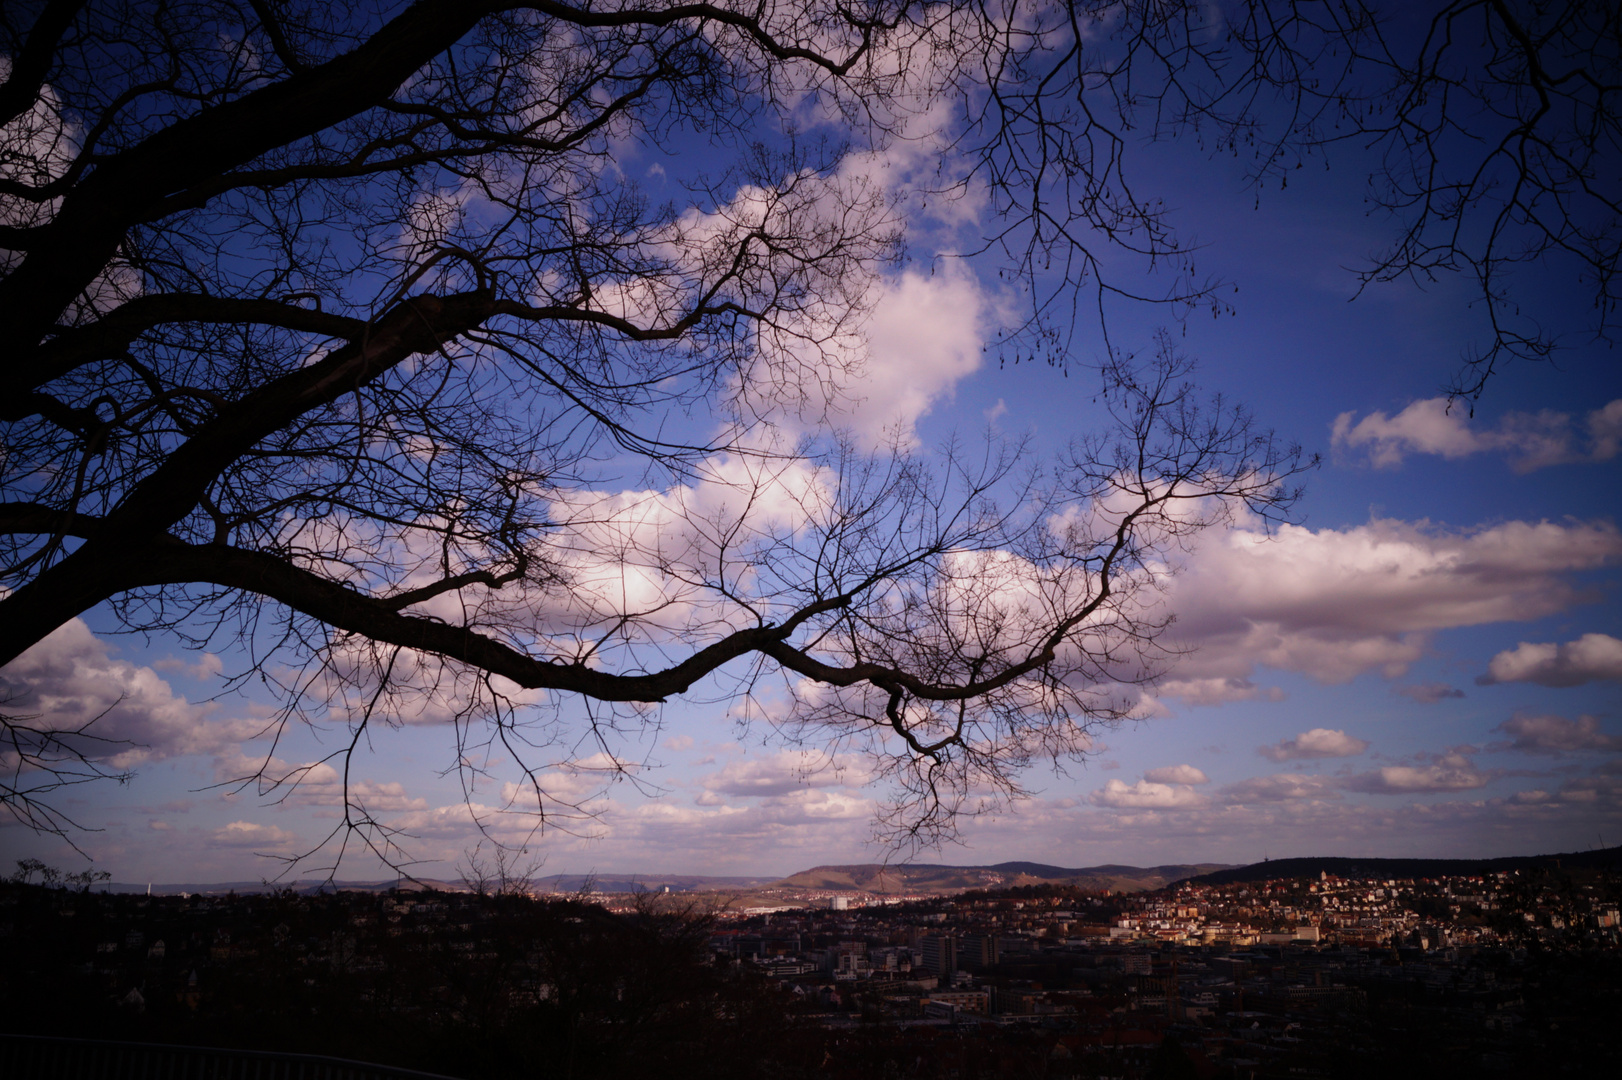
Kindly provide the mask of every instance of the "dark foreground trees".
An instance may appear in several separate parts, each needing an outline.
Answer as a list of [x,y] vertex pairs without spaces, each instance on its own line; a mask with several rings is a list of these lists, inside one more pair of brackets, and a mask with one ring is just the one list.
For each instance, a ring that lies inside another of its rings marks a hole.
[[58,1036],[319,1054],[467,1078],[545,1077],[572,1080],[663,1072],[723,1077],[810,1076],[824,1056],[811,1033],[791,1016],[795,995],[747,966],[718,964],[707,947],[717,923],[688,906],[647,904],[623,915],[577,900],[425,893],[195,898],[157,897],[137,908],[137,897],[43,889],[0,882],[0,901],[27,943],[12,957],[19,977],[0,988],[8,1019],[1,1031]]
[[[1012,276],[1029,302],[1008,349],[1065,362],[1078,311],[1134,296],[1180,310],[1215,302],[1152,197],[1138,192],[1122,161],[1133,126],[1205,132],[1222,147],[1253,146],[1264,177],[1335,141],[1340,121],[1386,140],[1408,233],[1372,278],[1474,268],[1490,312],[1504,311],[1505,243],[1533,228],[1514,258],[1571,253],[1594,279],[1601,333],[1614,317],[1615,205],[1598,180],[1614,150],[1615,19],[1604,5],[1444,4],[1430,31],[1389,38],[1383,10],[1343,4],[1070,4],[398,2],[365,7],[269,0],[52,2],[8,4],[0,21],[0,181],[1,665],[99,604],[130,630],[241,643],[296,716],[336,715],[360,738],[369,722],[435,716],[521,762],[534,811],[555,813],[543,768],[583,742],[613,752],[613,731],[718,674],[793,735],[858,747],[895,783],[899,834],[933,836],[975,791],[1005,797],[1029,759],[1081,751],[1090,726],[1125,715],[1156,668],[1153,582],[1179,538],[1240,508],[1267,518],[1286,508],[1297,457],[1253,433],[1244,414],[1196,400],[1168,348],[1157,366],[1109,365],[1103,388],[1117,427],[1081,440],[1057,468],[1031,471],[1015,446],[876,456],[817,429],[853,391],[866,363],[860,334],[882,274],[901,258],[909,220],[929,200],[974,206],[984,231],[961,249]],[[14,701],[6,713],[2,802],[34,827],[67,828],[49,792],[97,774],[94,728],[66,731]],[[1404,168],[1451,162],[1460,100],[1507,130],[1469,181],[1438,180],[1409,203]],[[679,202],[656,203],[616,166],[630,144],[703,151]],[[1496,323],[1487,354],[1544,352],[1545,338]],[[1103,271],[1124,252],[1171,271],[1149,288]],[[884,155],[923,143],[935,165],[889,182]],[[1459,81],[1449,64],[1497,56],[1488,78]],[[353,798],[344,829],[376,825]]]

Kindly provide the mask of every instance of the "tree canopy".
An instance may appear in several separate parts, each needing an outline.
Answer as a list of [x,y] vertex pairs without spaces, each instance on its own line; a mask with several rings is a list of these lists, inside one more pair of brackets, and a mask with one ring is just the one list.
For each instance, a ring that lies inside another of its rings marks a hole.
[[[5,357],[0,394],[0,665],[99,604],[125,627],[192,643],[239,639],[293,717],[337,716],[354,732],[410,714],[442,715],[462,744],[493,738],[527,769],[532,811],[567,809],[539,778],[550,745],[592,743],[717,674],[789,736],[861,748],[894,784],[893,836],[932,838],[975,800],[1018,795],[1018,770],[1034,758],[1085,752],[1091,729],[1132,713],[1135,687],[1158,671],[1156,583],[1181,538],[1238,510],[1271,519],[1287,510],[1301,459],[1220,400],[1200,400],[1168,338],[1145,366],[1107,340],[1110,303],[1135,299],[1177,314],[1224,302],[1128,166],[1139,133],[1198,134],[1218,150],[1247,151],[1264,183],[1349,139],[1387,151],[1378,196],[1397,213],[1398,240],[1364,278],[1474,274],[1489,329],[1461,388],[1473,392],[1509,356],[1546,357],[1559,336],[1515,314],[1514,263],[1574,258],[1595,292],[1594,334],[1615,328],[1617,16],[1608,4],[1437,3],[1428,26],[1407,11],[1360,3],[717,3],[499,3],[429,0],[348,7],[294,0],[8,4],[0,26],[0,325]],[[909,220],[927,212],[953,220],[954,258],[1019,283],[1003,341],[1010,356],[1072,363],[1077,332],[1103,331],[1102,392],[1115,426],[1079,438],[1060,462],[1034,463],[1018,444],[877,447],[825,429],[870,361],[862,338],[882,277],[907,263]],[[95,732],[12,711],[5,718],[5,806],[37,828],[69,827],[49,792],[98,774]],[[632,144],[701,153],[678,200],[656,201],[616,165]],[[354,799],[343,823],[386,851],[388,836]]]

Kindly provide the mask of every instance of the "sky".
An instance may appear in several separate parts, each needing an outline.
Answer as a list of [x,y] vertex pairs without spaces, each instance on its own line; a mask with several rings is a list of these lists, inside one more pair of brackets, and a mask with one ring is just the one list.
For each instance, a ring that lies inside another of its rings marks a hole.
[[[1021,777],[1030,797],[962,822],[955,843],[903,853],[872,841],[883,792],[868,761],[785,744],[768,726],[742,723],[718,682],[648,714],[616,744],[632,768],[606,773],[582,733],[548,779],[590,812],[545,826],[510,810],[516,776],[496,752],[469,788],[448,722],[431,708],[370,733],[350,779],[375,816],[393,828],[412,873],[453,879],[485,836],[522,848],[541,873],[786,874],[815,865],[905,858],[974,866],[1021,859],[1067,866],[1252,861],[1302,855],[1478,857],[1576,850],[1622,842],[1622,621],[1616,588],[1622,555],[1622,364],[1605,343],[1577,343],[1548,364],[1514,363],[1493,378],[1474,410],[1443,393],[1480,329],[1466,280],[1357,287],[1353,270],[1392,236],[1391,222],[1367,209],[1355,152],[1258,195],[1235,163],[1178,142],[1134,147],[1139,174],[1166,198],[1181,234],[1200,241],[1199,270],[1232,283],[1232,314],[1196,314],[1170,331],[1205,386],[1249,407],[1261,425],[1323,457],[1289,523],[1268,529],[1246,518],[1201,534],[1167,585],[1177,656],[1133,721],[1096,731],[1084,760],[1034,766]],[[274,746],[264,735],[274,707],[264,693],[226,689],[245,658],[229,649],[190,653],[175,639],[121,636],[109,611],[93,610],[4,670],[9,688],[55,719],[104,717],[104,732],[133,743],[109,764],[134,772],[128,783],[76,787],[58,803],[86,827],[66,841],[0,826],[0,864],[29,855],[74,870],[88,857],[119,881],[223,881],[325,873],[331,847],[297,864],[284,860],[319,847],[340,817],[338,775],[318,763],[297,788],[266,793],[228,782],[269,757],[288,766],[318,762],[346,739],[341,725],[289,728]],[[839,416],[862,442],[896,431],[926,451],[957,433],[1025,435],[1045,455],[1096,424],[1097,334],[1078,335],[1070,368],[1001,364],[987,349],[1012,302],[984,266],[922,257],[974,211],[934,208],[908,221],[911,264],[874,271],[878,301],[858,348],[863,370]],[[1552,326],[1579,321],[1584,300],[1558,265],[1522,276],[1523,304]],[[682,167],[683,149],[623,146],[616,167],[657,194]],[[1165,314],[1124,306],[1110,316],[1116,344],[1147,352]],[[927,141],[840,167],[908,172],[931,164]],[[350,851],[337,876],[379,877],[377,861]]]

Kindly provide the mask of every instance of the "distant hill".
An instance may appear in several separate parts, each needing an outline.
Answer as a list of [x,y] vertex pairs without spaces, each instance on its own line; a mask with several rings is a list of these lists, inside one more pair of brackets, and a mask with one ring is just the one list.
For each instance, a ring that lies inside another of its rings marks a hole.
[[667,888],[672,892],[722,892],[751,889],[770,884],[774,879],[770,877],[711,876],[668,874],[603,874],[597,875],[560,874],[534,879],[533,883],[539,890],[560,893],[578,893],[590,886],[590,892],[611,893],[657,892]]
[[1186,878],[1190,884],[1218,885],[1319,876],[1323,873],[1347,879],[1385,879],[1465,876],[1530,869],[1622,869],[1622,846],[1581,852],[1532,856],[1518,856],[1479,860],[1447,859],[1305,857],[1273,860],[1241,867],[1231,867]]
[[945,866],[914,864],[891,865],[873,864],[822,866],[799,872],[772,884],[774,888],[920,895],[947,895],[971,889],[999,889],[1030,885],[1057,884],[1116,891],[1142,891],[1160,888],[1176,880],[1223,869],[1224,864],[1179,864],[1146,868],[1118,865],[1109,865],[1083,868],[1068,868],[1028,862],[1010,862],[988,866]]
[[[1020,861],[981,866],[855,864],[819,866],[779,879],[761,876],[710,876],[683,874],[555,874],[532,881],[541,893],[572,894],[587,890],[597,893],[670,892],[742,892],[765,888],[806,891],[855,892],[897,895],[950,895],[973,889],[996,889],[1049,884],[1121,892],[1149,891],[1185,882],[1214,885],[1330,875],[1350,879],[1414,878],[1470,875],[1539,868],[1622,870],[1621,846],[1580,852],[1477,860],[1441,859],[1310,857],[1273,860],[1240,867],[1223,864],[1178,864],[1144,867],[1110,864],[1077,869]],[[392,878],[373,881],[330,881],[305,879],[287,882],[147,883],[112,882],[96,886],[96,892],[211,895],[267,893],[289,888],[303,894],[334,890],[382,892],[398,887],[408,890],[468,891],[463,882],[420,878],[417,882]]]

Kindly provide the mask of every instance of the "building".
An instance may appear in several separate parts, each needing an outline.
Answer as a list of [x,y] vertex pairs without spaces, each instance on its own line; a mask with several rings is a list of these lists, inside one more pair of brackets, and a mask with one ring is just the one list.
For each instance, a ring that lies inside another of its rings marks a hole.
[[935,974],[948,979],[958,967],[957,942],[955,936],[947,934],[932,934],[924,936],[921,942],[921,967],[923,971]]
[[964,936],[960,944],[958,959],[964,968],[971,970],[980,969],[997,965],[1000,959],[997,937],[989,934]]

